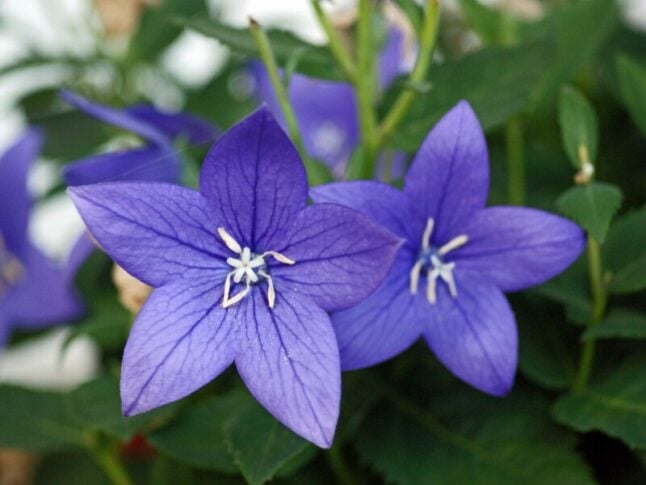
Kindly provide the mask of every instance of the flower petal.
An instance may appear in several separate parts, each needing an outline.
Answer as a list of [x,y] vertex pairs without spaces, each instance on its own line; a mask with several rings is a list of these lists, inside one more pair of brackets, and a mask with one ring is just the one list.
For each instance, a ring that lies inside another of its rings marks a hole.
[[579,257],[585,245],[585,236],[580,227],[569,220],[535,209],[515,207],[491,207],[478,212],[464,229],[464,233],[469,237],[468,244],[451,254],[459,268],[478,273],[503,291],[516,291],[542,283],[563,271]]
[[137,318],[129,337],[124,354],[121,378],[121,396],[123,413],[127,416],[143,412],[182,398],[211,381],[232,363],[236,348],[235,323],[231,318],[237,310],[227,311],[221,308],[218,288],[223,284],[221,279],[198,278],[189,284],[186,280],[178,281],[154,290]]
[[168,141],[164,135],[153,126],[147,122],[140,119],[124,110],[119,110],[97,103],[93,102],[70,91],[62,90],[60,93],[61,98],[71,105],[83,112],[102,121],[138,135],[150,142],[157,145],[168,145]]
[[151,105],[143,104],[138,104],[127,108],[126,107],[125,112],[144,122],[153,126],[170,140],[182,137],[192,144],[205,144],[212,143],[215,139],[217,133],[214,127],[205,120],[195,116],[180,112],[168,112],[160,110]]
[[345,309],[363,300],[375,290],[387,274],[401,243],[394,235],[365,215],[352,209],[333,204],[313,204],[298,214],[278,251],[297,263],[290,266],[279,264],[271,268],[277,286],[285,284],[299,293],[307,295],[323,308],[329,311]]
[[387,88],[395,79],[400,73],[400,66],[402,65],[404,41],[404,32],[392,26],[389,30],[386,42],[380,54],[378,67],[379,75],[379,82],[382,90]]
[[458,233],[471,215],[485,206],[489,187],[489,176],[488,155],[485,139],[479,121],[467,101],[461,101],[442,118],[431,131],[420,148],[406,176],[404,192],[408,196],[412,211],[410,236],[414,239],[421,237],[428,218],[432,218],[436,221],[432,239],[441,243],[447,241]]
[[260,109],[232,128],[215,144],[206,157],[200,177],[200,191],[205,196],[216,219],[238,243],[257,252],[273,250],[294,217],[306,205],[307,191],[306,173],[297,151],[266,108]]
[[389,274],[381,285],[373,294],[357,305],[347,310],[338,312],[332,314],[332,321],[339,346],[342,370],[352,370],[372,366],[396,356],[412,345],[422,335],[424,320],[420,314],[421,310],[428,310],[424,305],[425,300],[419,301],[423,292],[414,297],[410,292],[409,273],[413,263],[413,253],[407,248],[402,248]]
[[215,232],[219,222],[211,220],[211,214],[203,197],[196,191],[169,184],[143,183],[115,183],[75,187],[67,190],[92,234],[106,252],[129,273],[150,286],[157,287],[177,278],[190,278],[226,268],[225,258],[231,255]]
[[22,257],[27,244],[27,230],[31,201],[27,188],[27,174],[30,167],[39,154],[43,141],[42,135],[39,130],[32,129],[25,132],[19,140],[0,157],[0,192],[1,196],[0,205],[0,236],[9,251],[18,257]]
[[240,350],[235,360],[239,372],[252,394],[271,414],[293,431],[321,447],[328,448],[331,444],[339,414],[340,394],[340,372],[338,350],[334,334],[328,315],[307,298],[280,288],[279,297],[273,310],[269,309],[259,292],[255,291],[241,303],[244,312],[237,317],[243,329],[239,332]]
[[150,146],[148,147],[110,153],[104,153],[90,157],[68,165],[63,168],[62,174],[68,186],[88,185],[104,182],[129,181],[178,182],[180,178],[181,162],[175,152],[167,147]]
[[502,292],[493,286],[468,277],[455,271],[458,294],[456,298],[451,297],[444,283],[438,283],[438,293],[436,305],[428,304],[427,321],[425,332],[426,340],[437,357],[454,375],[483,392],[498,396],[506,395],[512,387],[517,363],[518,339],[514,316],[508,303]]

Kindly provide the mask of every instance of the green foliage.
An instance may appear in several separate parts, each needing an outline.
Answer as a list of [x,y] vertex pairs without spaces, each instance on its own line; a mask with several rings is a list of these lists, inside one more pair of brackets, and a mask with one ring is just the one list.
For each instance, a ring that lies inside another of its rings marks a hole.
[[467,22],[482,40],[486,45],[496,45],[500,44],[504,36],[503,31],[505,19],[503,13],[490,8],[476,0],[460,0],[460,6]]
[[[578,91],[571,87],[565,87],[561,89],[559,104],[559,120],[563,142],[567,154],[575,168],[580,168],[584,161],[594,163],[597,157],[598,145],[598,120],[593,108],[586,98]],[[586,161],[582,159],[581,150],[585,150]]]
[[590,328],[583,334],[583,338],[588,339],[617,338],[640,339],[646,339],[646,314],[640,312],[624,309],[617,309],[610,312],[610,314],[599,324]]
[[642,132],[646,136],[646,69],[628,56],[621,55],[617,57],[617,68],[619,79],[621,95],[627,109]]
[[622,195],[620,189],[610,184],[599,182],[595,182],[588,185],[573,187],[560,196],[556,203],[560,212],[576,221],[600,243],[604,242],[612,219],[621,205]]
[[623,440],[628,446],[646,448],[646,381],[644,377],[646,370],[646,362],[642,359],[633,359],[614,371],[603,379],[581,392],[564,396],[557,400],[553,410],[554,415],[558,421],[581,432],[598,430]]
[[609,284],[609,290],[614,293],[627,293],[639,291],[646,288],[646,205],[639,210],[629,213],[617,220],[610,230],[604,250],[607,265],[612,274]]

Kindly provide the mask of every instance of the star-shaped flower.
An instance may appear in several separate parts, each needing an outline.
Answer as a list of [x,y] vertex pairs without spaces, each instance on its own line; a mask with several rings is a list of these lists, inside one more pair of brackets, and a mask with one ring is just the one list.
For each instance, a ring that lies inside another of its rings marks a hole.
[[27,174],[32,163],[37,157],[42,144],[42,136],[38,131],[33,129],[26,132],[0,159],[0,253],[0,347],[5,343],[13,328],[36,329],[76,318],[81,314],[83,307],[74,292],[71,279],[67,273],[58,268],[30,243],[28,236],[28,228],[31,200],[27,190]]
[[344,309],[372,294],[386,274],[401,241],[364,214],[335,204],[307,205],[306,172],[292,144],[264,107],[225,134],[207,155],[201,172],[199,192],[173,185],[150,183],[125,183],[103,184],[68,189],[96,241],[128,272],[155,289],[137,318],[125,349],[121,381],[122,408],[126,415],[137,414],[183,397],[212,380],[233,362],[253,395],[282,423],[316,444],[327,448],[331,442],[339,412],[340,386],[339,352],[327,311]]
[[145,146],[98,154],[68,165],[63,170],[63,176],[68,186],[73,186],[112,181],[145,181],[178,182],[181,174],[181,160],[177,151],[173,146],[173,141],[183,136],[190,144],[203,144],[214,141],[216,134],[215,129],[205,121],[187,114],[162,112],[149,105],[135,105],[123,110],[118,110],[92,102],[69,91],[63,91],[60,96],[67,102],[82,111],[100,120],[123,129],[139,136],[146,142]]
[[434,127],[419,150],[406,178],[403,192],[376,181],[337,183],[314,188],[311,193],[315,201],[341,203],[369,214],[397,235],[406,239],[389,274],[376,292],[357,306],[334,314],[332,319],[339,343],[343,369],[355,369],[377,364],[402,352],[423,335],[436,356],[458,377],[477,388],[493,395],[505,395],[512,387],[517,361],[517,334],[514,316],[503,292],[516,291],[542,283],[567,268],[580,254],[584,246],[584,232],[574,223],[539,210],[517,207],[485,207],[489,186],[489,172],[487,148],[480,124],[468,103],[462,100]]

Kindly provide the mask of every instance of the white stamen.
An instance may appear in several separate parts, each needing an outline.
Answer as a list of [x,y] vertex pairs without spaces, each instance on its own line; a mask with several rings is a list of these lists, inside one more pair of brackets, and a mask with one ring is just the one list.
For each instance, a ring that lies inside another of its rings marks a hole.
[[421,261],[417,261],[411,270],[410,275],[410,292],[416,295],[418,287],[420,274],[423,266],[423,262]]
[[236,240],[222,227],[217,227],[217,231],[219,235],[227,247],[236,254],[240,254],[242,251],[242,249]]
[[251,286],[248,281],[244,290],[236,294],[236,295],[229,299],[227,294],[225,294],[223,300],[222,304],[223,308],[227,308],[237,303],[243,299],[251,290]]
[[431,304],[435,304],[436,300],[436,281],[438,274],[437,269],[434,269],[427,272],[427,299]]
[[453,239],[441,247],[437,252],[441,257],[445,255],[449,252],[462,246],[468,242],[468,236],[464,235],[457,236]]
[[266,278],[268,282],[268,288],[267,292],[268,304],[270,308],[273,308],[275,304],[275,291],[272,278],[268,274],[263,271],[259,271],[258,274]]
[[273,257],[278,261],[284,264],[291,265],[295,264],[295,261],[285,256],[280,253],[273,251],[265,251],[260,257],[268,256],[268,255]]
[[422,237],[422,246],[424,250],[429,249],[431,237],[434,226],[434,221],[432,218],[428,218],[426,226]]

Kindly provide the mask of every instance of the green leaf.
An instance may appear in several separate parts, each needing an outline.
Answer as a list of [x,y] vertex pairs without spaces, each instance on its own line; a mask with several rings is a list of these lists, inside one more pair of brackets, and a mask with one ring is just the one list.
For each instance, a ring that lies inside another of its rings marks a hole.
[[496,400],[473,395],[474,399],[458,391],[460,405],[450,418],[444,417],[445,412],[412,404],[403,397],[395,397],[395,406],[382,406],[374,412],[361,428],[357,437],[356,448],[361,460],[380,472],[389,482],[411,484],[437,484],[476,483],[480,484],[523,483],[527,484],[566,483],[588,484],[594,482],[584,462],[574,451],[572,441],[549,421],[545,405],[535,396],[531,399],[508,398],[507,402],[498,401],[495,412],[488,412],[486,402]]
[[419,95],[392,142],[395,147],[409,151],[416,151],[436,121],[461,99],[468,100],[476,112],[484,129],[487,130],[503,123],[526,106],[535,83],[549,61],[549,45],[545,43],[534,43],[511,48],[486,48],[455,61],[448,61],[432,68],[431,89],[428,94]]
[[[303,52],[296,68],[300,72],[318,78],[339,79],[339,74],[328,49],[306,43],[288,32],[276,30],[268,30],[267,32],[273,52],[279,64],[283,66],[287,65],[295,52]],[[184,18],[175,18],[177,23],[216,39],[237,53],[254,57],[260,57],[255,42],[248,29],[239,29],[224,24],[215,19],[197,17],[188,19]]]
[[4,385],[0,387],[0,408],[2,412],[2,424],[0,428],[0,446],[37,451],[47,451],[64,449],[71,446],[82,446],[84,442],[84,434],[69,412],[63,395],[58,393],[29,390],[14,386]]
[[167,426],[149,434],[148,438],[153,445],[162,452],[172,458],[199,468],[218,470],[225,473],[235,473],[238,469],[226,443],[224,431],[226,422],[239,411],[241,405],[248,405],[250,398],[247,392],[233,392],[223,395],[210,397],[185,409],[177,419]]
[[611,221],[621,204],[622,196],[620,189],[613,185],[600,182],[595,182],[588,185],[574,187],[568,190],[557,199],[556,204],[559,211],[566,216],[575,220],[595,239],[600,243],[604,242]]
[[505,21],[503,13],[490,8],[476,0],[460,0],[460,6],[463,13],[468,24],[487,45],[497,45],[501,43],[502,37],[502,28]]
[[261,484],[272,478],[281,467],[311,446],[308,442],[292,433],[256,403],[254,402],[246,406],[225,425],[225,436],[234,458],[246,480],[252,484]]
[[640,312],[624,309],[612,310],[604,320],[597,325],[586,330],[583,336],[584,339],[617,338],[642,339],[646,339],[646,315]]
[[559,398],[553,409],[553,413],[556,419],[580,432],[586,432],[597,430],[622,440],[631,447],[646,448],[646,378],[646,361],[641,359],[627,362],[600,382],[592,385],[587,389],[575,394],[569,394]]
[[610,229],[604,249],[604,260],[613,275],[607,287],[612,293],[626,293],[639,291],[646,288],[646,205],[639,210],[627,214],[617,219]]
[[[559,101],[559,119],[563,144],[567,154],[575,168],[581,168],[583,161],[594,163],[596,159],[598,148],[598,122],[596,114],[593,108],[586,98],[578,91],[572,87],[566,86],[561,89]],[[581,158],[583,147],[587,153],[587,161]]]
[[646,134],[646,69],[624,54],[617,57],[617,67],[621,96],[628,111],[635,122],[645,136]]

